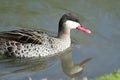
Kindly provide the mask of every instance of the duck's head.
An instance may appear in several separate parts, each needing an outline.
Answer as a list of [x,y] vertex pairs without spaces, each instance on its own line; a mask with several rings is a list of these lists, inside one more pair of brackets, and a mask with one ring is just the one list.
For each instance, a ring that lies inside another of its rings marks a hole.
[[66,13],[68,14],[64,14],[61,18],[59,22],[59,27],[58,31],[61,35],[61,33],[66,33],[72,29],[77,29],[83,32],[90,33],[92,32],[90,30],[83,27],[80,23],[78,18],[70,13]]

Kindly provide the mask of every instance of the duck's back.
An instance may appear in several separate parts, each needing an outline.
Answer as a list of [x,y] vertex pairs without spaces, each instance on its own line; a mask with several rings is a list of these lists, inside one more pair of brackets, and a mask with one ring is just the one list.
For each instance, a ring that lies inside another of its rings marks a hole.
[[8,56],[23,57],[43,57],[47,56],[52,55],[59,52],[64,50],[65,49],[70,46],[70,43],[66,44],[65,43],[65,42],[59,39],[52,37],[49,36],[45,33],[40,31],[28,30],[13,30],[15,31],[11,31],[1,32],[0,35],[0,54],[6,55]]

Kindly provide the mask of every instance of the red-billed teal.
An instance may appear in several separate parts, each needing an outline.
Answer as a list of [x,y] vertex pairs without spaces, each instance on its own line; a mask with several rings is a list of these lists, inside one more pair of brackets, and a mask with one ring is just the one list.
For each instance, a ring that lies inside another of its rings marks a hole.
[[26,57],[24,58],[28,57],[26,58],[33,57],[44,57],[56,54],[57,53],[61,53],[59,52],[63,51],[69,47],[70,47],[71,43],[70,34],[70,30],[73,29],[77,29],[87,33],[91,33],[91,31],[83,27],[80,23],[77,17],[71,14],[72,13],[66,13],[68,14],[64,14],[61,18],[59,22],[58,35],[56,37],[50,36],[43,32],[34,30],[26,30],[22,29],[18,30],[8,31],[0,32],[0,54],[8,56],[21,57],[19,58]]

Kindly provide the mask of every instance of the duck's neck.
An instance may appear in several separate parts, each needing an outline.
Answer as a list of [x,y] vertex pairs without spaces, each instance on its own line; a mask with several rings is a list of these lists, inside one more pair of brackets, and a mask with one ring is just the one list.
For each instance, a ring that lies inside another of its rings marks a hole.
[[65,29],[59,29],[58,32],[58,38],[63,39],[69,39],[70,41],[70,29],[63,28]]

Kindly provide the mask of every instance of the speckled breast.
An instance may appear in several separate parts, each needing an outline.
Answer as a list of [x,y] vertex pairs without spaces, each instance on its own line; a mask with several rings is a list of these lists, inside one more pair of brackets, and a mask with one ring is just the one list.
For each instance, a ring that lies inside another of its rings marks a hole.
[[38,44],[26,43],[21,43],[14,41],[9,41],[5,39],[0,39],[0,54],[2,54],[6,56],[17,57],[24,58],[28,57],[26,58],[33,57],[44,57],[57,54],[58,53],[61,51],[62,51],[69,47],[70,46],[69,44],[71,43],[66,44],[62,41],[58,42],[60,44],[54,44],[56,43],[52,44],[46,43],[42,44]]

